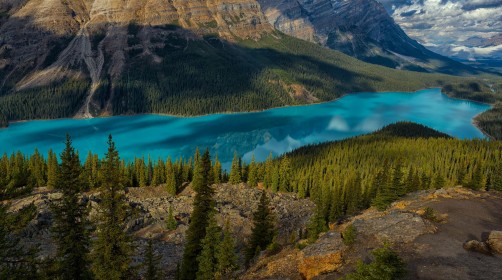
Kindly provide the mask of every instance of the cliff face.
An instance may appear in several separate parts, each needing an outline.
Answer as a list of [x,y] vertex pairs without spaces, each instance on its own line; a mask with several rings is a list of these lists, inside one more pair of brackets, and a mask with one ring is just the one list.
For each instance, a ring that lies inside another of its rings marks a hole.
[[287,34],[303,39],[319,43],[330,48],[335,49],[368,62],[395,68],[423,71],[448,72],[447,66],[454,65],[461,66],[456,64],[451,60],[431,52],[415,41],[409,38],[388,14],[384,7],[374,0],[258,0],[270,23],[277,29]]
[[[15,85],[18,90],[46,84],[63,77],[78,75],[88,72],[94,83],[107,70],[112,76],[119,74],[125,62],[125,51],[136,45],[142,45],[147,49],[151,44],[151,40],[167,30],[154,27],[164,27],[168,25],[176,25],[192,32],[192,36],[215,34],[228,40],[251,38],[256,39],[273,29],[266,20],[257,2],[252,0],[148,0],[144,1],[126,0],[77,0],[73,1],[55,0],[9,0],[0,2],[0,68],[3,85]],[[130,34],[134,31],[140,34]],[[136,35],[133,41],[129,39]]]

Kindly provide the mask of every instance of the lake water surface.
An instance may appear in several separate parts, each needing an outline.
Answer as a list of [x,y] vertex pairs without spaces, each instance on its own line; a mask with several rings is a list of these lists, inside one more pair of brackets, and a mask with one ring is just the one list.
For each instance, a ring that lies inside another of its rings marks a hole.
[[433,128],[459,138],[486,138],[472,123],[472,118],[478,114],[489,109],[488,105],[461,100],[452,99],[442,94],[439,89],[429,89],[412,93],[391,92],[387,93],[361,93],[348,95],[336,101],[320,104],[272,109],[261,112],[248,113],[220,114],[189,118],[153,115],[123,116],[82,120],[71,119],[21,122],[11,124],[9,128],[0,130],[0,154],[20,151],[26,154],[32,154],[36,147],[44,155],[51,149],[58,153],[63,149],[63,142],[67,131],[72,136],[74,145],[83,157],[90,150],[101,155],[105,154],[107,136],[112,133],[121,157],[128,160],[138,157],[151,155],[152,159],[172,157],[190,157],[197,146],[201,148],[209,147],[213,156],[216,152],[226,167],[235,150],[248,162],[254,153],[257,160],[262,161],[271,153],[277,155],[308,144],[337,140],[372,132],[388,124],[400,121],[413,121]]

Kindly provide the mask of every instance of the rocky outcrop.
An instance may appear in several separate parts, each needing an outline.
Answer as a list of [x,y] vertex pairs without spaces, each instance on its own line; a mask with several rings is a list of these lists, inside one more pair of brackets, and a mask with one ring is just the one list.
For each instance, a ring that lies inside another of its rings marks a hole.
[[436,229],[434,225],[417,214],[395,209],[397,210],[392,210],[387,213],[375,212],[369,212],[365,215],[357,217],[353,220],[353,224],[357,229],[360,232],[365,235],[374,237],[380,242],[410,243],[419,236],[428,233],[434,233]]
[[487,240],[486,243],[489,247],[493,253],[500,254],[502,254],[502,231],[491,231],[489,235]]
[[329,232],[324,235],[314,244],[305,248],[302,252],[298,267],[299,272],[302,276],[303,279],[312,279],[319,275],[336,271],[343,265],[343,253],[346,248],[344,245],[339,233],[335,232]]
[[277,29],[292,36],[318,43],[366,61],[394,68],[399,68],[423,71],[434,71],[445,72],[449,69],[440,69],[427,60],[434,59],[441,62],[444,66],[454,64],[462,68],[467,67],[432,52],[407,36],[403,30],[398,26],[380,3],[375,0],[265,0],[258,0],[270,23]]
[[284,249],[276,255],[268,256],[263,256],[240,278],[245,280],[266,279],[312,279],[320,275],[337,271],[344,264],[343,254],[348,249],[343,243],[339,233],[334,230],[324,234],[314,243],[307,246],[302,250],[289,247]]
[[[146,245],[146,240],[153,239],[155,243],[155,248],[162,256],[162,265],[168,275],[173,275],[182,255],[185,238],[185,232],[188,228],[190,215],[195,193],[187,185],[184,191],[176,196],[171,196],[161,187],[133,188],[128,190],[126,197],[132,210],[127,221],[127,231],[135,237],[139,248],[135,259],[139,262],[142,258],[141,251]],[[238,248],[243,249],[251,233],[252,221],[252,216],[257,207],[262,192],[256,188],[251,188],[244,184],[236,185],[223,184],[215,185],[216,217],[218,224],[223,227],[227,220],[232,226],[232,233],[237,242]],[[17,211],[33,203],[37,208],[38,213],[36,217],[21,234],[25,243],[30,244],[41,244],[41,251],[43,256],[50,256],[55,253],[55,249],[50,230],[52,222],[52,217],[49,207],[51,201],[60,197],[59,193],[43,189],[39,189],[31,195],[11,202],[11,211]],[[299,236],[298,232],[304,232],[315,206],[309,199],[298,199],[294,194],[269,194],[271,207],[277,222],[278,235],[277,242],[281,244],[291,243],[292,237]],[[91,207],[91,217],[95,216],[97,207],[100,202],[100,192],[93,192],[82,195],[82,200],[89,203]],[[167,218],[171,206],[179,227],[175,230],[167,230]]]
[[488,235],[486,241],[471,240],[464,243],[463,247],[466,250],[477,252],[485,254],[502,254],[502,231],[491,231]]
[[475,240],[471,240],[469,241],[465,242],[463,246],[465,250],[472,251],[485,254],[491,254],[490,249],[486,243]]

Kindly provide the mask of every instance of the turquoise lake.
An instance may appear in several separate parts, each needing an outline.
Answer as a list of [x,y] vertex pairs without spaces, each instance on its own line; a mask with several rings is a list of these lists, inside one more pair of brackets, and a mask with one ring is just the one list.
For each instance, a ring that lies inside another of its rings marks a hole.
[[84,158],[89,150],[100,155],[105,154],[107,135],[112,134],[122,158],[127,160],[150,155],[153,159],[170,157],[174,158],[191,156],[197,146],[203,149],[209,147],[213,156],[216,152],[226,167],[236,151],[245,161],[249,161],[254,153],[257,160],[262,161],[271,153],[277,155],[308,144],[337,140],[372,132],[386,125],[399,121],[413,121],[433,128],[459,138],[486,138],[472,123],[473,116],[490,109],[489,105],[449,98],[437,89],[429,89],[412,93],[393,92],[383,93],[360,93],[348,95],[336,101],[320,104],[279,108],[250,113],[219,114],[189,118],[153,115],[122,116],[81,120],[70,119],[34,121],[13,123],[8,129],[0,129],[0,154],[20,151],[26,154],[32,154],[36,147],[45,156],[50,148],[58,153],[62,150],[66,132],[71,134],[76,148]]

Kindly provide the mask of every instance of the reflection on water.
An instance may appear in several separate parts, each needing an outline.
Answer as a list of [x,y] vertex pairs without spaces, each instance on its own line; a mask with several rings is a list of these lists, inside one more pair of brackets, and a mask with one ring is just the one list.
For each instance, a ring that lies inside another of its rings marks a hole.
[[209,147],[213,155],[217,154],[227,168],[235,151],[248,163],[254,155],[258,161],[263,161],[271,153],[275,156],[308,144],[342,139],[374,131],[385,125],[399,121],[411,121],[423,124],[460,138],[483,138],[483,134],[472,125],[472,117],[488,109],[487,105],[465,101],[451,99],[441,94],[437,88],[412,93],[364,93],[349,95],[333,102],[306,106],[279,108],[256,113],[223,114],[189,118],[149,115],[103,118],[87,120],[65,120],[35,121],[12,124],[8,129],[0,130],[0,153],[11,153],[19,150],[30,155],[37,147],[44,155],[50,149],[60,152],[63,148],[63,142],[67,131],[73,138],[75,147],[83,154],[90,150],[101,155],[105,154],[107,134],[113,135],[122,158],[129,160],[138,157],[151,155],[153,159],[170,157],[174,158],[191,156],[197,146],[201,148]]

